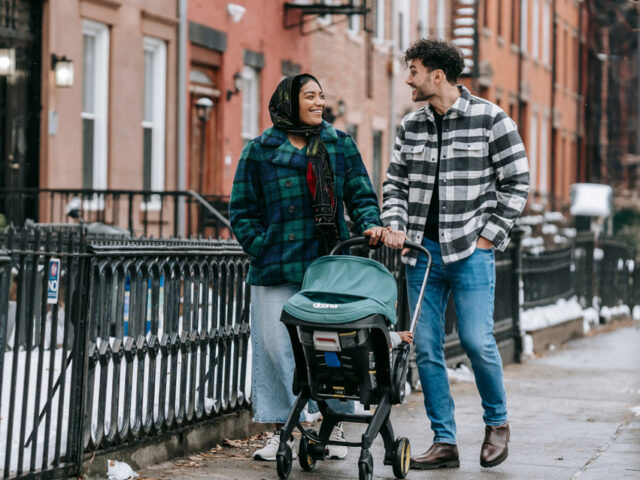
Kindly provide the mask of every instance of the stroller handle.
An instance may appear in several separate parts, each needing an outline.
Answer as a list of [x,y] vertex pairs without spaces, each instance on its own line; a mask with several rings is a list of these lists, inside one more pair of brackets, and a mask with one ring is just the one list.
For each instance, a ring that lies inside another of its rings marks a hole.
[[[405,240],[403,247],[423,253],[427,258],[427,265],[424,278],[420,289],[420,293],[418,299],[411,322],[410,331],[414,332],[420,313],[423,299],[426,289],[426,287],[432,264],[432,255],[426,248],[419,244],[412,242],[409,240]],[[332,249],[329,255],[335,255],[339,250],[350,247],[360,245],[365,245],[372,249],[376,249],[381,247],[382,243],[373,246],[369,244],[369,240],[365,237],[354,237],[341,242]]]

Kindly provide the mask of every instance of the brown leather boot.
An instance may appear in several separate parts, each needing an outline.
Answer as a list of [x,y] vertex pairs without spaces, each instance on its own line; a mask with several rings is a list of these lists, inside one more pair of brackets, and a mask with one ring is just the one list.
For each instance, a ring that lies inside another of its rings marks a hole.
[[410,464],[410,468],[420,470],[446,468],[454,468],[459,467],[459,455],[457,447],[455,444],[451,444],[439,442],[435,442],[428,450],[415,457],[411,457]]
[[480,463],[482,467],[488,468],[496,466],[503,462],[508,456],[508,443],[510,434],[509,425],[510,424],[506,423],[504,425],[498,426],[485,426],[485,435],[481,450]]

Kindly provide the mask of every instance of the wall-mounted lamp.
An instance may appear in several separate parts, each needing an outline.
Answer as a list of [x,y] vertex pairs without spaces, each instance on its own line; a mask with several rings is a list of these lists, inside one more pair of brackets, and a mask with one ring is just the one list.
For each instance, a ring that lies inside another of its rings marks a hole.
[[210,113],[214,105],[213,101],[206,97],[202,97],[196,101],[196,109],[198,118],[205,124],[209,119]]
[[15,68],[16,64],[15,59],[15,49],[0,49],[0,76],[9,76],[15,74]]
[[237,94],[242,90],[243,84],[243,78],[242,73],[238,72],[234,74],[233,79],[234,90],[228,89],[227,92],[227,102],[231,99],[233,95]]
[[64,56],[59,57],[55,54],[51,54],[51,67],[55,74],[55,85],[58,87],[72,87],[74,83],[74,72],[73,61]]
[[333,107],[325,107],[323,114],[323,119],[330,123],[332,123],[338,118],[342,116],[346,113],[346,104],[343,100],[339,100],[335,107],[335,112]]

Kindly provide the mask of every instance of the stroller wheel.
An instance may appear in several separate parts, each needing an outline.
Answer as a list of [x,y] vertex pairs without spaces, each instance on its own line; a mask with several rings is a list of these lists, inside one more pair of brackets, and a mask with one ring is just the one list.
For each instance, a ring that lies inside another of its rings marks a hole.
[[[280,479],[286,480],[289,476],[292,466],[292,452],[290,447],[284,441],[282,442],[276,456],[277,466],[277,472]],[[285,447],[283,449],[283,443],[284,443]]]
[[[299,463],[301,467],[304,471],[312,471],[315,467],[317,459],[312,455],[313,446],[316,444],[303,435],[300,441],[298,452],[298,457]],[[307,431],[312,435],[317,436],[316,432],[312,430]]]
[[409,440],[404,437],[398,437],[394,443],[393,470],[393,472],[396,478],[403,479],[407,476],[409,470],[411,453],[410,444]]
[[373,459],[370,454],[368,450],[362,449],[360,459],[358,464],[359,476],[359,480],[373,480]]

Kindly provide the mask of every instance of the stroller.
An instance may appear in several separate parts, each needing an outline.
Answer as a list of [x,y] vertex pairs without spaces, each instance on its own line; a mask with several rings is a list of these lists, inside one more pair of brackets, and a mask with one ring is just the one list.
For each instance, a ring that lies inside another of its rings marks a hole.
[[[403,343],[392,349],[387,326],[396,323],[397,284],[395,278],[383,265],[372,259],[334,253],[356,245],[369,245],[366,237],[348,239],[336,246],[329,256],[319,258],[309,267],[304,277],[301,291],[293,296],[284,307],[281,319],[290,334],[295,361],[293,391],[297,396],[296,402],[280,432],[280,443],[276,458],[278,475],[282,479],[288,478],[292,465],[292,451],[287,443],[296,425],[302,434],[298,452],[300,466],[305,471],[313,470],[318,460],[324,460],[327,453],[327,444],[361,448],[358,466],[360,480],[373,479],[373,459],[369,449],[379,432],[382,436],[385,448],[384,465],[391,465],[396,478],[406,478],[410,462],[410,442],[404,437],[395,438],[390,419],[391,406],[402,402],[404,398],[410,345]],[[349,422],[369,424],[360,442],[334,441],[328,439],[337,422]],[[343,414],[335,412],[327,405],[326,399],[359,400],[367,411],[371,405],[377,405],[373,415]],[[317,401],[323,419],[319,432],[304,429],[298,419],[309,399]],[[414,331],[431,266],[431,257],[425,247],[407,241],[404,246],[427,254],[428,263],[419,298],[411,323],[411,331]]]

